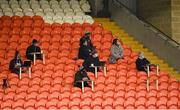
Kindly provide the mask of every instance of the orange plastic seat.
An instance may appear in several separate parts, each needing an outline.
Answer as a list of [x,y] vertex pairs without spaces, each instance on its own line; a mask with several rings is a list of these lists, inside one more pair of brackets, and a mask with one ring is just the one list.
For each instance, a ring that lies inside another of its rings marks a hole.
[[103,99],[101,98],[95,98],[91,103],[91,105],[92,107],[97,106],[101,106],[102,104]]
[[40,95],[38,93],[34,91],[35,92],[30,92],[28,95],[27,93],[26,100],[28,100],[32,99],[36,100],[38,95]]
[[3,101],[1,104],[1,109],[10,109],[11,108],[12,110],[13,100],[6,100],[7,101]]
[[57,23],[54,23],[51,25],[52,29],[59,27],[61,27],[61,24]]
[[113,101],[113,107],[115,108],[119,106],[121,108],[122,107],[123,108],[124,103],[125,99],[121,97],[119,97],[114,100],[116,101]]
[[17,19],[13,20],[13,23],[11,25],[11,27],[21,27],[22,22],[23,23],[22,19]]
[[12,29],[9,34],[12,35],[19,35],[22,30],[21,29],[21,28],[16,27]]
[[38,20],[42,20],[44,19],[40,16],[34,15],[36,16],[32,16],[32,18],[34,21]]
[[62,31],[62,28],[60,27],[56,27],[51,31],[51,35],[60,35]]
[[28,19],[24,19],[24,21],[21,26],[22,27],[31,27],[32,25],[33,24],[34,24],[32,19],[26,18]]
[[82,33],[83,29],[80,27],[75,27],[73,31],[72,29],[72,35],[82,35]]
[[42,21],[44,20],[35,20],[33,24],[33,27],[40,27],[41,28],[44,22]]
[[[36,103],[36,100],[32,99],[28,100],[24,103],[24,108],[28,109],[26,108],[30,107],[32,107],[34,108]],[[31,109],[32,109],[33,108],[31,108]]]
[[46,103],[49,102],[45,99],[40,99],[39,101],[35,103],[35,107],[37,108],[42,107],[46,107]]
[[167,101],[168,101],[167,97],[160,97],[158,101],[156,102],[156,106],[162,108],[159,106],[167,106]]
[[168,107],[173,106],[173,105],[177,107],[178,105],[179,100],[178,97],[169,97],[171,98],[167,101],[167,105]]
[[[9,37],[9,35],[7,34],[1,34],[0,38],[0,42],[3,43],[3,42],[6,43],[8,41]],[[1,44],[0,47],[2,47]]]
[[132,97],[129,97],[125,100],[124,104],[125,108],[128,109],[130,109],[126,106],[134,106],[135,105],[135,101],[136,99]]
[[51,109],[49,108],[54,107],[56,108],[56,106],[59,101],[58,99],[53,99],[49,100],[46,104],[46,108],[47,108]]
[[0,30],[1,35],[7,35],[12,32],[12,29],[11,31],[9,27],[2,27],[1,32]]
[[20,34],[23,35],[30,35],[31,29],[31,27],[25,27],[21,30]]
[[44,28],[41,32],[40,34],[43,36],[46,35],[50,35],[52,30],[51,28]]
[[63,23],[62,26],[63,29],[69,27],[71,27],[71,24],[69,23]]

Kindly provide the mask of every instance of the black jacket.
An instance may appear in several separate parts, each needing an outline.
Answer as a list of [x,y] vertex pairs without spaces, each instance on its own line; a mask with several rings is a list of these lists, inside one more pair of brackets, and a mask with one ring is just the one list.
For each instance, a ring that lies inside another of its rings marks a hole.
[[146,65],[150,64],[150,63],[146,58],[142,59],[139,59],[139,57],[136,61],[136,68],[140,71],[145,71],[145,69],[144,69]]
[[83,36],[80,40],[80,45],[79,43],[80,47],[83,46],[84,41],[87,41],[88,47],[90,50],[93,48],[93,45],[90,38],[88,37],[90,36]]
[[16,68],[17,63],[19,62],[21,67],[23,64],[20,58],[19,60],[16,59],[12,59],[10,62],[9,66],[9,70],[14,73],[19,74],[19,68]]
[[[87,74],[84,70],[80,71],[79,71],[75,74],[74,87],[77,87],[82,88],[82,86],[81,82],[76,82],[78,81],[82,81],[84,77],[85,78],[88,78],[90,81],[90,79]],[[92,86],[88,86],[90,85],[86,82],[84,82],[84,87],[90,87]]]
[[[33,60],[33,55],[29,54],[35,52],[41,52],[41,51],[40,47],[32,45],[28,47],[26,51],[26,55],[27,59],[32,60]],[[37,56],[37,59],[41,59],[41,56]]]
[[[92,66],[91,68],[91,64],[94,64],[94,66],[100,66],[100,62],[98,57],[95,58],[90,56],[90,57],[85,60],[83,64],[83,65],[86,70],[86,71],[95,73],[95,70]],[[99,72],[99,69],[98,70]]]
[[89,57],[90,57],[91,50],[86,46],[84,46],[84,45],[79,48],[78,58],[80,59],[84,59],[84,60],[88,58]]

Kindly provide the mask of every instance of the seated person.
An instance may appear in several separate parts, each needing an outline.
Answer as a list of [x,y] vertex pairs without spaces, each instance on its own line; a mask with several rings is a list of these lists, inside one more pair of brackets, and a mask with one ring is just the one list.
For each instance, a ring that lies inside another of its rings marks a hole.
[[82,85],[81,81],[84,81],[84,87],[92,87],[87,83],[91,80],[90,79],[87,74],[83,66],[81,67],[80,67],[79,71],[75,74],[74,87],[78,87],[82,89]]
[[80,59],[84,59],[84,60],[88,58],[90,55],[91,51],[88,47],[87,44],[88,46],[86,39],[83,43],[83,44],[79,49],[78,58]]
[[147,60],[144,56],[143,52],[140,52],[139,55],[138,59],[136,61],[136,66],[137,70],[147,72],[147,66],[150,66],[150,70],[151,72],[151,68],[155,66],[156,65],[149,63],[151,62]]
[[17,50],[14,57],[15,58],[11,60],[9,66],[9,70],[13,73],[15,73],[19,75],[20,71],[20,67],[22,67],[23,63],[22,65],[22,60],[21,59],[18,51]]
[[116,63],[117,60],[123,58],[123,48],[121,46],[119,41],[117,40],[119,39],[114,39],[112,45],[110,52],[111,50],[109,61],[109,63],[113,64]]
[[93,45],[90,38],[90,32],[89,32],[85,33],[85,34],[80,40],[80,47],[83,46],[85,40],[86,42],[87,40],[87,47],[91,50],[93,47]]
[[[31,60],[32,62],[34,59],[34,57],[32,53],[37,52],[41,53],[41,50],[39,46],[38,47],[39,44],[37,40],[33,39],[32,43],[33,44],[29,46],[26,51],[26,55],[27,59]],[[42,55],[43,54],[36,54],[36,59],[38,59],[43,60]]]
[[97,71],[99,71],[101,66],[103,67],[105,64],[105,62],[101,61],[99,61],[98,53],[95,51],[91,53],[93,54],[92,55],[86,59],[85,60],[83,64],[83,65],[86,70],[86,71],[95,73],[95,68],[92,66],[99,66]]

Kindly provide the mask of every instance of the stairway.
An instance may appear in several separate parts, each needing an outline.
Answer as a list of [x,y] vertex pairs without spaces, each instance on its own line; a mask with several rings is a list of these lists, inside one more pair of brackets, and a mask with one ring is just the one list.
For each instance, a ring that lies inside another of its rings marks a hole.
[[148,49],[143,46],[143,44],[142,44],[138,41],[132,36],[128,35],[129,34],[125,32],[125,30],[120,27],[114,22],[112,21],[108,18],[94,18],[96,22],[101,23],[105,29],[110,30],[111,30],[111,31],[113,35],[118,36],[119,39],[125,44],[131,47],[133,51],[138,52],[143,51],[147,59],[148,58],[153,64],[157,64],[159,65],[161,70],[163,71],[167,71],[171,77],[173,77],[177,79],[178,80],[180,80],[180,75],[173,67],[169,66],[166,62],[159,58],[152,52]]

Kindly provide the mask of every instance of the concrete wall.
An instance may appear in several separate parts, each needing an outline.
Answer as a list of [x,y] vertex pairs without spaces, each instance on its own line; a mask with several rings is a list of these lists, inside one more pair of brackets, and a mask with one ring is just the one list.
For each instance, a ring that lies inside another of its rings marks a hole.
[[[171,40],[164,36],[156,30],[143,22],[133,15],[127,10],[122,6],[115,1],[117,0],[111,0],[109,3],[110,10],[112,18],[111,16],[111,20],[112,19],[123,28],[131,35],[135,37],[137,39],[144,44],[144,46],[148,48],[152,51],[158,56],[163,59],[169,64],[175,68],[179,71],[180,71],[180,59],[179,61],[180,55],[180,47],[175,43],[171,41]],[[115,10],[117,11],[114,11]]]
[[138,0],[137,6],[138,10],[138,16],[143,18],[148,22],[152,24],[156,27],[160,29],[161,31],[165,33],[169,36],[172,36],[171,27],[171,0]]
[[137,8],[136,10],[137,5],[137,3],[136,5],[137,0],[117,0],[120,2],[128,8],[135,14],[137,13]]
[[171,14],[172,18],[172,35],[173,39],[179,42],[180,44],[180,0],[171,0],[172,10],[172,16]]

